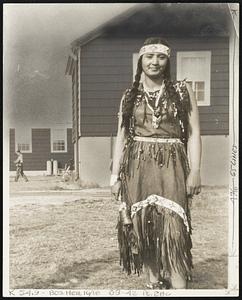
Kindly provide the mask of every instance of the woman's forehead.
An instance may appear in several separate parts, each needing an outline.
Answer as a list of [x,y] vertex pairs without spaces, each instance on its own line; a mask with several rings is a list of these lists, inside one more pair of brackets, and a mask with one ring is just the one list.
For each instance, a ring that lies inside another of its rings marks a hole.
[[162,55],[165,56],[167,55],[161,52],[148,52],[143,55],[160,55],[158,56]]

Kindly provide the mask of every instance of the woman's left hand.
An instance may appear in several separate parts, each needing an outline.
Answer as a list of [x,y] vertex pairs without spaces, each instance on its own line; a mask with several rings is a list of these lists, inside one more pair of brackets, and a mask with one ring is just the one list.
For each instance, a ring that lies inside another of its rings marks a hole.
[[187,178],[186,186],[187,194],[188,195],[192,196],[194,195],[198,195],[201,191],[201,185],[200,170],[191,170]]
[[111,193],[112,199],[118,201],[119,199],[121,188],[121,182],[122,181],[118,180],[111,186]]

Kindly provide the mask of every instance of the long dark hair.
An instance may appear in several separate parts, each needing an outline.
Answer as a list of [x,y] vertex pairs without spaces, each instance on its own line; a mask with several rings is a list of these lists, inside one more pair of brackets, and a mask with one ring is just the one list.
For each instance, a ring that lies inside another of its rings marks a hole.
[[[143,70],[142,69],[142,55],[138,60],[135,78],[135,79],[130,89],[126,91],[123,105],[122,120],[122,127],[124,126],[125,127],[125,131],[127,134],[129,133],[130,123],[131,118],[135,101],[138,91],[141,75]],[[143,46],[151,44],[162,44],[168,46],[166,47],[170,47],[166,40],[163,39],[158,37],[153,37],[146,39],[143,45]],[[170,80],[170,62],[169,57],[167,63],[165,70],[164,71],[164,79],[169,80]]]

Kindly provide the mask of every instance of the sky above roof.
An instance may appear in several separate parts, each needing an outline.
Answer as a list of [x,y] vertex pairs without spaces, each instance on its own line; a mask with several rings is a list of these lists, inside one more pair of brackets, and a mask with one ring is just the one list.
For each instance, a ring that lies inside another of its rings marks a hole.
[[68,124],[71,128],[71,83],[70,77],[64,75],[71,42],[128,9],[137,4],[129,3],[81,3],[79,4],[5,4],[3,14],[4,18],[3,22],[4,88],[4,122],[7,127],[45,127],[64,124]]

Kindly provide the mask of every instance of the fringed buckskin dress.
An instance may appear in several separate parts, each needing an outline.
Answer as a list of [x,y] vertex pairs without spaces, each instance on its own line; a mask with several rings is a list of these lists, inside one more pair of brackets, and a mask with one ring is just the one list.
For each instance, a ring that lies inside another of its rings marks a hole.
[[[186,193],[186,179],[189,172],[189,166],[186,151],[186,146],[188,126],[188,114],[191,108],[189,95],[184,81],[177,82],[165,81],[165,91],[160,100],[162,119],[157,129],[153,127],[152,120],[152,103],[147,101],[142,83],[140,86],[134,106],[130,129],[130,133],[123,151],[123,156],[119,174],[121,181],[121,200],[120,211],[125,210],[131,216],[132,226],[124,226],[119,214],[118,229],[118,238],[120,253],[120,263],[129,274],[133,272],[139,274],[146,259],[154,258],[159,272],[163,278],[169,278],[172,269],[190,280],[191,278],[192,259],[191,250],[192,246],[191,237],[191,226],[189,208],[189,199]],[[131,90],[126,90],[126,97]],[[150,99],[154,96],[150,94]]]

